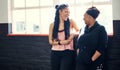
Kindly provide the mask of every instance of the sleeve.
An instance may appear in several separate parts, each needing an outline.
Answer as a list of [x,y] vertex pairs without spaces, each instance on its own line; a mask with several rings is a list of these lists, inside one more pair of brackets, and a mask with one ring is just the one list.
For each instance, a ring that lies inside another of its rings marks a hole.
[[100,26],[99,31],[99,33],[98,44],[97,51],[100,52],[102,55],[105,51],[105,50],[107,47],[108,38],[107,33],[104,27],[105,26]]

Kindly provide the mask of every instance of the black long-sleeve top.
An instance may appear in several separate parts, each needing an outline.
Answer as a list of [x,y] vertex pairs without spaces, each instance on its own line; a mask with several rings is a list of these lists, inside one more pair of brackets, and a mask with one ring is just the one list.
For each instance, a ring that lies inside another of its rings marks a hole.
[[102,54],[103,55],[107,46],[107,39],[108,41],[107,33],[104,27],[105,26],[103,26],[99,24],[97,23],[99,22],[95,22],[95,24],[90,28],[88,28],[88,26],[85,27],[84,34],[79,37],[77,44],[77,48],[81,49],[80,50],[79,54],[78,55],[78,61],[79,59],[81,63],[82,62],[89,63],[90,62],[92,57],[96,50]]

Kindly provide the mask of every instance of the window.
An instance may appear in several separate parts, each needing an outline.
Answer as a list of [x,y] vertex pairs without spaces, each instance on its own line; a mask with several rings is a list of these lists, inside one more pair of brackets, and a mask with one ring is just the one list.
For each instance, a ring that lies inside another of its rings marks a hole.
[[[85,12],[87,9],[88,8],[92,6],[92,5],[97,7],[100,11],[101,12],[98,18],[96,19],[98,20],[100,24],[104,25],[108,33],[108,34],[113,33],[112,20],[112,5],[111,0],[11,0],[11,9],[12,15],[11,13],[12,17],[12,33],[15,34],[48,34],[49,28],[50,23],[54,22],[55,12],[55,6],[56,4],[60,4],[64,3],[69,5],[70,11],[70,18],[72,18],[77,24],[79,28],[83,28],[81,27],[85,26],[83,19],[83,16]],[[109,9],[109,13],[108,11]]]
[[13,7],[16,8],[23,8],[21,7],[25,8],[25,0],[12,0]]
[[74,4],[75,0],[59,0],[60,4],[64,3],[67,4]]
[[53,0],[40,0],[40,6],[52,6],[53,4]]
[[38,7],[39,5],[39,0],[23,0],[27,2],[25,2],[26,6],[27,7]]
[[[12,16],[13,19],[12,24],[12,32],[15,33],[25,33],[25,23],[26,25],[25,16],[25,10],[14,10]],[[21,30],[20,31],[20,29],[21,29]]]

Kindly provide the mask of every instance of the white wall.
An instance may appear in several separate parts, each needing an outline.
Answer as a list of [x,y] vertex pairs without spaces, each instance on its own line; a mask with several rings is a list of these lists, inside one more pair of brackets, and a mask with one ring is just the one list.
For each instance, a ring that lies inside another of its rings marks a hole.
[[0,23],[8,23],[8,0],[0,0]]
[[113,13],[113,20],[120,20],[120,0],[112,0]]

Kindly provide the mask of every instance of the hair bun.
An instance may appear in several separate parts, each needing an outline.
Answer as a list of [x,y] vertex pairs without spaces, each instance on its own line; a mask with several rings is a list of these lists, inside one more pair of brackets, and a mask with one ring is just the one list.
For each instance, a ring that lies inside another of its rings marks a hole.
[[88,8],[89,9],[85,12],[94,18],[95,20],[97,18],[100,12],[96,7],[92,7]]
[[56,4],[55,9],[58,9],[59,5],[57,5]]

